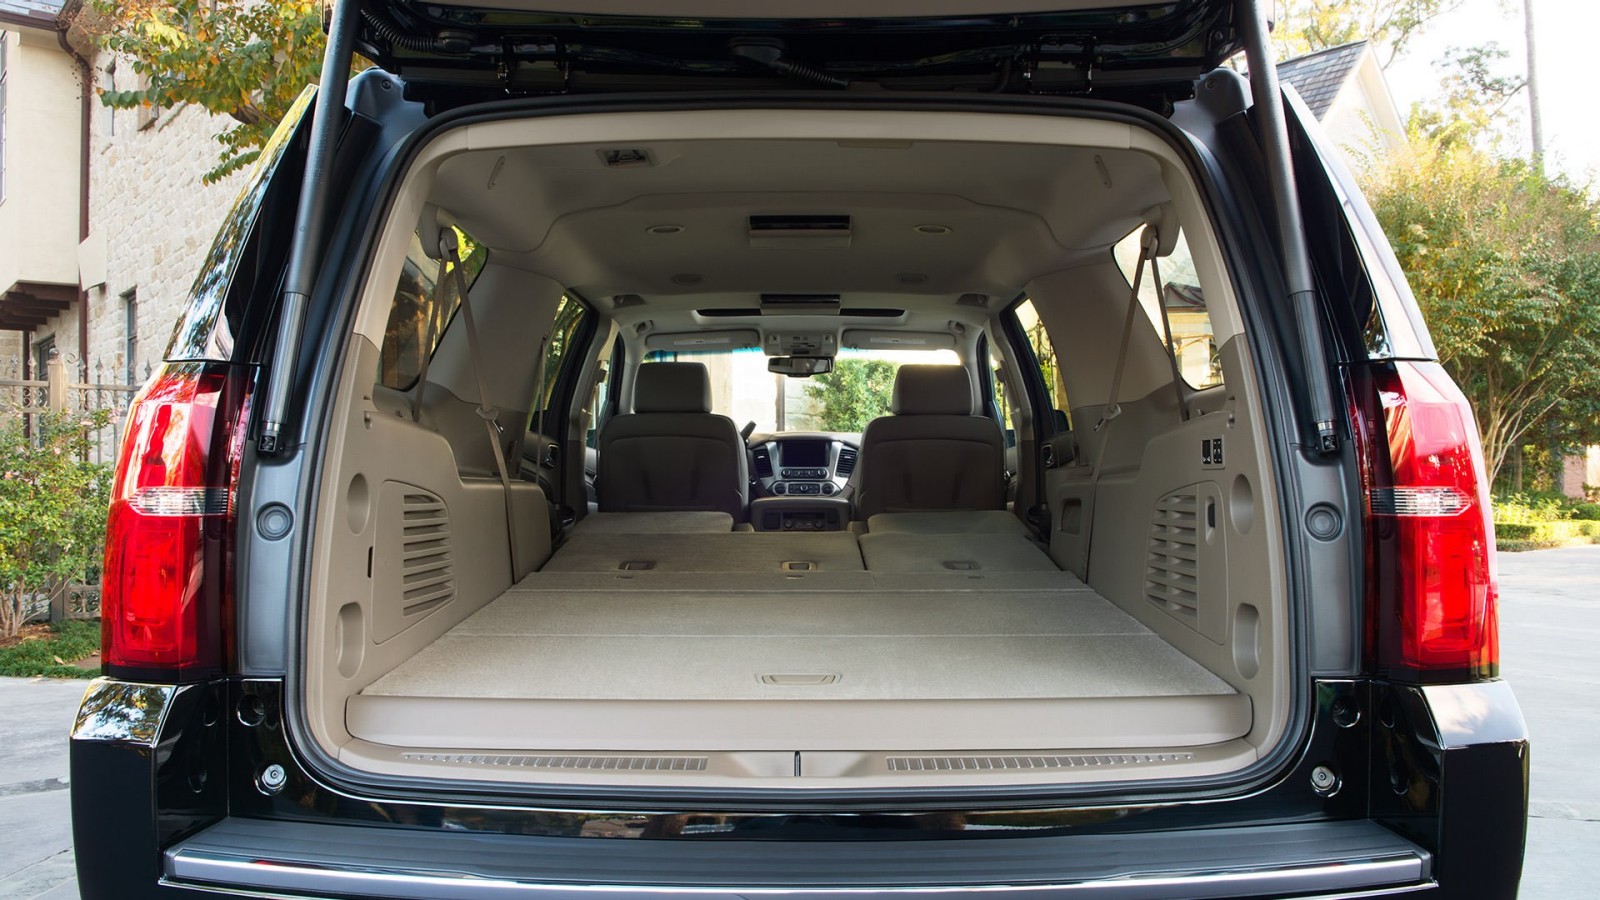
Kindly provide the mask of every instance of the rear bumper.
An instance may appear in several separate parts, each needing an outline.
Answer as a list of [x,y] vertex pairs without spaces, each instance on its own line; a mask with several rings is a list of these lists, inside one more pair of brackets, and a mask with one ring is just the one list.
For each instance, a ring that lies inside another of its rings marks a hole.
[[[582,812],[459,799],[423,801],[363,797],[332,787],[301,766],[285,738],[272,682],[223,682],[174,688],[101,680],[87,693],[71,746],[74,827],[82,897],[194,897],[219,892],[357,897],[477,898],[668,894],[706,900],[781,893],[787,898],[882,894],[902,898],[967,891],[1006,895],[1130,898],[1134,897],[1365,896],[1427,892],[1431,896],[1514,897],[1520,873],[1525,826],[1528,746],[1520,712],[1504,683],[1422,688],[1349,681],[1319,682],[1317,718],[1303,758],[1278,781],[1248,796],[1199,802],[1007,812],[805,812]],[[1314,792],[1308,773],[1324,765],[1340,774],[1333,794]],[[260,774],[275,761],[287,769],[281,790],[265,789]],[[265,717],[255,721],[245,697],[270,696]]]

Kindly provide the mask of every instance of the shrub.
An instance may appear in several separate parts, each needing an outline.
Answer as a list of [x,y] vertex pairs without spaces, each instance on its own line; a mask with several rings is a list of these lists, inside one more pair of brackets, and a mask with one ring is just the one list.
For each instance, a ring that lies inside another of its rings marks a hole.
[[59,414],[37,415],[32,436],[24,434],[20,416],[8,416],[0,428],[0,636],[14,636],[41,600],[54,587],[99,569],[109,497],[110,472],[107,466],[86,462],[91,434],[106,424],[110,413],[100,411],[83,420]]

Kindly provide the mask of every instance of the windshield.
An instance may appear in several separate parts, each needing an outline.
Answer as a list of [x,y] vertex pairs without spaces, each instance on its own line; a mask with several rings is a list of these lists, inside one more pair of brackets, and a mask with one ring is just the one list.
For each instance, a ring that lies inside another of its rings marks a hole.
[[754,421],[758,432],[809,431],[860,433],[872,419],[888,414],[896,372],[904,364],[959,364],[960,360],[953,350],[840,350],[831,373],[805,378],[792,378],[767,371],[767,357],[758,347],[731,351],[653,351],[645,358],[645,362],[699,362],[707,366],[712,392],[712,411],[731,418],[738,426]]

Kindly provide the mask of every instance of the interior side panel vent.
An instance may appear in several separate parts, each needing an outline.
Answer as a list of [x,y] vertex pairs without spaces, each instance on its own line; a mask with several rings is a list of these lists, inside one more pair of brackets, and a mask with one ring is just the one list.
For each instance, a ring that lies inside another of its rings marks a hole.
[[1197,543],[1198,499],[1192,494],[1171,494],[1158,502],[1151,526],[1148,547],[1145,590],[1146,597],[1169,611],[1193,619],[1198,611],[1198,562]]
[[769,449],[764,446],[756,448],[753,452],[753,458],[756,474],[762,478],[771,478],[775,475]]
[[1148,536],[1143,595],[1159,608],[1215,641],[1221,641],[1224,624],[1222,616],[1227,604],[1227,566],[1224,528],[1220,527],[1225,518],[1220,491],[1214,483],[1208,482],[1184,487],[1161,498],[1155,505]]
[[450,602],[455,596],[456,586],[451,524],[448,507],[442,498],[424,489],[393,481],[384,483],[377,508],[378,526],[373,565],[376,640],[381,642],[405,629],[425,614]]
[[841,477],[847,477],[852,474],[856,465],[858,456],[857,450],[847,447],[840,447],[836,468],[836,473]]

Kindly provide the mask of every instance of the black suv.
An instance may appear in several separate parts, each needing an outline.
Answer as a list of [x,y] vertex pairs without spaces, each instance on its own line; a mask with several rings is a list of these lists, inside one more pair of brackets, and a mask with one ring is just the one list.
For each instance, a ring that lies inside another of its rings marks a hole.
[[[1484,466],[1470,409],[1441,367],[1384,235],[1302,104],[1278,85],[1255,4],[1222,0],[986,0],[768,3],[517,0],[343,0],[330,5],[327,74],[283,122],[210,252],[161,368],[133,405],[115,478],[105,568],[103,677],[88,690],[70,744],[74,826],[83,896],[557,897],[604,893],[712,896],[948,893],[1114,897],[1516,895],[1525,834],[1528,739],[1498,665],[1494,547]],[[353,52],[378,64],[345,84]]]

